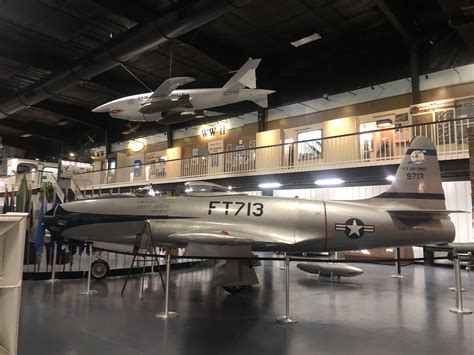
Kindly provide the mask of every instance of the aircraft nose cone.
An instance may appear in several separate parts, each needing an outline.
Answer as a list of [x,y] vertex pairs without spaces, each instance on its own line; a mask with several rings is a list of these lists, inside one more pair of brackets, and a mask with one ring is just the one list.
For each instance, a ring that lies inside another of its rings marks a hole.
[[97,107],[92,110],[92,112],[98,113],[99,112],[109,112],[109,104],[107,103],[108,104],[104,104]]

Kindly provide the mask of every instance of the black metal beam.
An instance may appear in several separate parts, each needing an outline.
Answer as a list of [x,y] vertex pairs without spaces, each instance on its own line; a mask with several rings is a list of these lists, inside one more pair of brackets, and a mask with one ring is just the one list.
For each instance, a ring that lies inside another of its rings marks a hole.
[[167,148],[172,148],[173,146],[173,129],[169,126],[168,125],[166,133],[167,137]]
[[41,68],[49,72],[66,69],[71,62],[69,58],[53,54],[53,51],[47,52],[44,47],[36,46],[37,47],[23,46],[7,38],[1,37],[0,40],[2,44],[0,48],[0,57],[6,58],[25,65]]
[[420,103],[421,99],[420,89],[419,74],[419,67],[418,50],[418,46],[415,42],[410,45],[410,69],[411,75],[412,97],[412,104]]
[[262,132],[267,130],[267,123],[268,109],[259,107],[257,113],[258,111],[258,117],[257,115],[258,121],[258,132]]
[[44,110],[64,118],[65,119],[76,123],[82,125],[105,130],[105,129],[109,128],[110,124],[106,118],[99,114],[95,114],[88,110],[80,107],[71,105],[56,101],[50,100],[46,100],[33,105],[37,109]]
[[10,116],[0,121],[0,126],[11,128],[36,136],[47,139],[53,141],[59,142],[63,142],[62,137],[64,138],[63,132],[57,128],[51,127],[47,127],[43,125],[37,123],[31,122],[23,122],[14,118],[14,116]]
[[405,27],[400,21],[390,8],[385,2],[384,0],[373,0],[379,9],[387,18],[400,35],[404,38],[406,42],[410,43],[416,40],[414,35],[408,30]]

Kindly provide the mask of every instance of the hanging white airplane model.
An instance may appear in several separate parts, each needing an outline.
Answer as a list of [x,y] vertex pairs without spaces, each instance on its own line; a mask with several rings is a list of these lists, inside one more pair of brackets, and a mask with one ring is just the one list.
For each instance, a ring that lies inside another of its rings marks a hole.
[[190,77],[175,77],[166,80],[153,92],[123,97],[106,103],[91,110],[95,112],[108,112],[112,117],[130,121],[156,121],[163,124],[169,124],[182,122],[197,118],[220,115],[222,113],[209,110],[213,108],[245,101],[250,101],[264,108],[268,107],[268,96],[275,91],[256,88],[256,75],[255,71],[261,60],[249,58],[247,62],[242,66],[222,88],[208,88],[175,90],[181,86],[196,80]]

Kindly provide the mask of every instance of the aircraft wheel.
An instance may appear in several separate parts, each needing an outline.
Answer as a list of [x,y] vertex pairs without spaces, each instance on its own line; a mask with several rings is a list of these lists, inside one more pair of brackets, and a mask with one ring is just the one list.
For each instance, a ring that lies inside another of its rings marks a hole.
[[236,294],[241,292],[249,286],[223,286],[223,289],[227,292],[231,294]]
[[104,279],[107,275],[110,269],[108,263],[103,260],[99,259],[99,260],[94,261],[91,266],[91,275],[94,279],[99,280]]

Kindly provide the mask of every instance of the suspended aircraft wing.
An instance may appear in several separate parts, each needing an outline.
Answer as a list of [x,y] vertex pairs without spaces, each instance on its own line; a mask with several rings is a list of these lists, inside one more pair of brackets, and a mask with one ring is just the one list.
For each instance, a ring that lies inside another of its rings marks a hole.
[[175,77],[166,80],[157,88],[149,98],[150,99],[156,98],[159,97],[165,97],[169,96],[172,92],[180,86],[195,81],[195,79],[191,77]]

